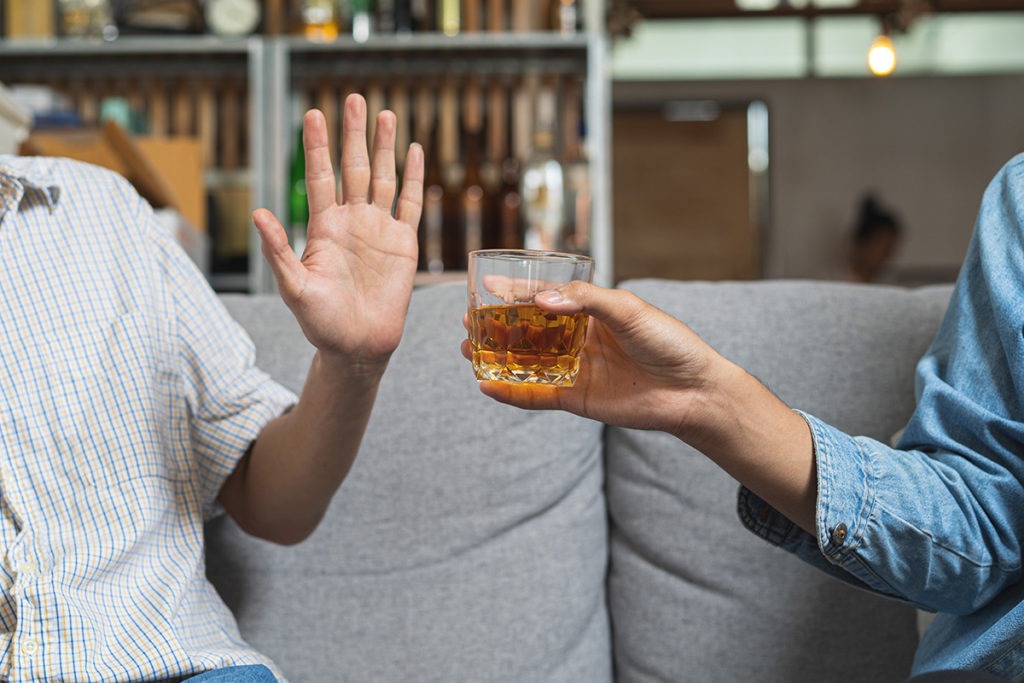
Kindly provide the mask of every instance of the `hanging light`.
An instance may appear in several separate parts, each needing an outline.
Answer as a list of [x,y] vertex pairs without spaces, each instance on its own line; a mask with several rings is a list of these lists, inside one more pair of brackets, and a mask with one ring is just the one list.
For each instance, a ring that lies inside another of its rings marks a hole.
[[874,39],[868,51],[867,59],[870,71],[876,76],[884,77],[890,75],[894,71],[896,64],[896,53],[891,39],[885,32]]
[[903,35],[909,32],[912,24],[920,18],[931,14],[935,11],[934,0],[900,0],[898,10],[880,17],[881,27],[881,32],[870,45],[868,52],[868,65],[871,72],[877,76],[887,76],[894,72],[897,62],[897,57],[891,36],[898,34]]

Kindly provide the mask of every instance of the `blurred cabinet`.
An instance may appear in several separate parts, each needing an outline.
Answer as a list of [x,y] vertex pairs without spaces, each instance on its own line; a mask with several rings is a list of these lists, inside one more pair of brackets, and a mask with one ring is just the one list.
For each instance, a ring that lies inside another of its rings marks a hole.
[[[104,104],[113,96],[144,116],[147,136],[185,137],[200,142],[208,201],[211,282],[218,291],[272,292],[274,282],[260,252],[258,237],[248,218],[252,207],[268,207],[287,225],[289,168],[302,111],[309,107],[322,108],[328,119],[337,160],[342,102],[350,91],[366,95],[371,117],[386,107],[399,114],[400,156],[410,140],[424,144],[427,152],[459,157],[465,174],[466,131],[480,133],[484,140],[482,168],[504,156],[524,160],[530,153],[538,92],[554,92],[557,103],[557,152],[568,165],[581,157],[580,132],[585,131],[590,203],[586,213],[588,247],[598,263],[597,281],[609,284],[612,276],[610,177],[610,87],[602,0],[589,0],[581,6],[580,30],[565,33],[555,30],[486,30],[487,11],[500,6],[510,22],[518,11],[557,10],[558,3],[516,1],[463,3],[462,28],[454,37],[434,30],[354,36],[344,31],[333,41],[313,41],[286,32],[296,2],[264,2],[266,32],[246,38],[227,38],[204,35],[124,36],[110,42],[62,39],[0,41],[0,83],[40,84],[62,93],[85,123],[99,122]],[[454,108],[458,119],[446,143],[434,145],[436,124]]]

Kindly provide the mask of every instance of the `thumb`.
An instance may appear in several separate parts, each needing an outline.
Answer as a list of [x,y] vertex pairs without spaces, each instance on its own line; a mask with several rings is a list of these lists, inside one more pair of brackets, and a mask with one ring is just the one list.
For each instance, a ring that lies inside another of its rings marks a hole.
[[606,288],[580,281],[574,281],[553,289],[540,292],[535,297],[535,302],[543,309],[553,313],[568,314],[579,312],[585,312],[615,331],[628,329],[635,320],[643,314],[646,304],[638,297],[630,292]]
[[261,238],[262,250],[264,257],[270,266],[278,285],[279,290],[284,294],[291,296],[300,291],[300,283],[304,273],[304,267],[288,241],[286,233],[282,225],[271,212],[265,209],[257,209],[251,216]]

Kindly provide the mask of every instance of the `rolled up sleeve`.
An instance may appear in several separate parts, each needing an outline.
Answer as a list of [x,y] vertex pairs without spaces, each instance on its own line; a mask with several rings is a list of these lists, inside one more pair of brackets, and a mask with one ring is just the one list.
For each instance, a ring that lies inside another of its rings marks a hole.
[[744,488],[740,493],[740,516],[748,529],[845,581],[937,611],[968,615],[1021,578],[1021,540],[1024,536],[1024,459],[1024,257],[1024,154],[1008,162],[987,189],[961,274],[937,336],[917,367],[917,407],[896,449],[870,438],[850,436],[805,413],[812,432],[818,484],[815,535],[805,533]]

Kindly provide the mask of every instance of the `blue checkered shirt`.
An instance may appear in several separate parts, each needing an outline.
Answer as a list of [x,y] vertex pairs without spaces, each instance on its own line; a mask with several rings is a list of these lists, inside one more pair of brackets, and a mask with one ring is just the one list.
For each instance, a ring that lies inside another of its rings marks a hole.
[[297,399],[254,366],[254,345],[223,309],[197,269],[159,225],[150,208],[120,176],[69,160],[0,156],[0,605],[0,679],[7,681],[156,681],[229,665],[269,662],[242,641],[232,616],[205,577],[203,522],[218,511],[217,496],[226,478],[264,425]]

